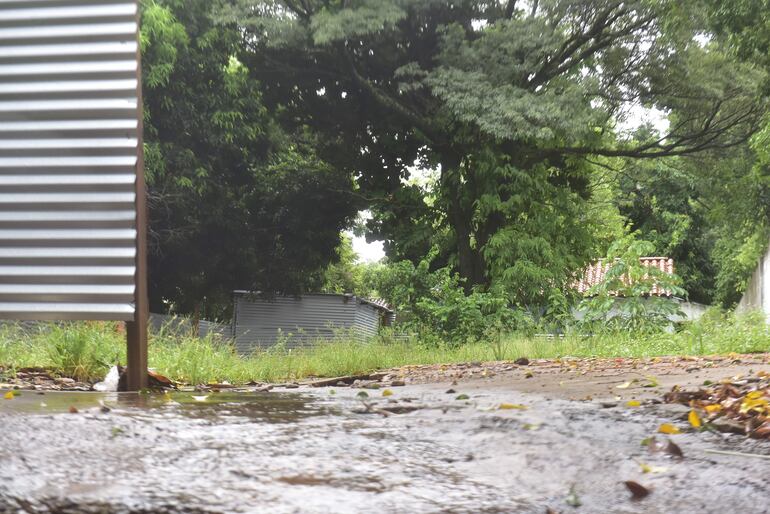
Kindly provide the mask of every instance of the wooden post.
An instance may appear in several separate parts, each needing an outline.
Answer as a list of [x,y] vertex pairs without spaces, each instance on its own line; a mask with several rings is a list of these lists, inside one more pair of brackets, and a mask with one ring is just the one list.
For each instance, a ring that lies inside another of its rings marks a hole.
[[[149,320],[147,265],[147,212],[144,170],[143,141],[143,111],[141,69],[141,51],[138,47],[136,60],[137,64],[137,104],[138,108],[136,182],[135,186],[136,194],[135,204],[136,210],[136,245],[135,268],[135,308],[134,321],[126,323],[127,351],[127,387],[129,391],[137,391],[148,387],[148,318]],[[140,12],[137,8],[137,41],[139,41]]]

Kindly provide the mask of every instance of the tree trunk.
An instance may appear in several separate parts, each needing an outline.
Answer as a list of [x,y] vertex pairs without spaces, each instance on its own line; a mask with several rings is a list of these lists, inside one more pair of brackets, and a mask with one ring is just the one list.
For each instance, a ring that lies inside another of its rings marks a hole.
[[448,220],[455,234],[458,263],[458,273],[464,280],[464,289],[466,293],[470,292],[473,286],[486,283],[485,263],[479,249],[472,244],[473,239],[472,210],[463,199],[462,182],[461,158],[450,155],[444,157],[441,162],[441,178],[442,184],[446,191]]

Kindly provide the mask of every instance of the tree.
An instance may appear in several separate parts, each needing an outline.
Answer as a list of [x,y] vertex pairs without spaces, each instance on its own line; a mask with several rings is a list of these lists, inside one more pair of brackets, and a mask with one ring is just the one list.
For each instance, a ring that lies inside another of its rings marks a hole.
[[650,243],[650,250],[653,254],[672,258],[676,264],[677,275],[682,278],[682,288],[687,291],[690,300],[709,305],[713,298],[716,272],[711,253],[714,243],[709,216],[713,203],[708,197],[699,175],[692,168],[692,163],[678,156],[663,159],[644,161],[633,161],[626,164],[618,177],[618,191],[616,202],[620,211],[630,221],[630,229],[637,232],[641,238]]
[[[708,153],[694,163],[692,169],[705,193],[704,197],[711,206],[708,217],[709,228],[714,238],[712,258],[715,275],[715,299],[726,307],[732,306],[739,301],[747,283],[762,254],[766,251],[770,234],[770,124],[765,116],[758,132],[745,144],[720,154]],[[717,44],[726,49],[730,56],[756,69],[770,72],[770,20],[767,15],[770,10],[770,3],[766,0],[738,0],[731,2],[703,0],[701,14],[709,28],[710,45]],[[766,72],[761,86],[764,94],[770,93],[770,82]]]
[[350,224],[358,208],[351,194],[352,180],[345,170],[332,167],[317,156],[313,149],[312,136],[300,131],[289,133],[279,127],[262,101],[258,84],[237,57],[241,36],[232,29],[214,25],[209,17],[209,3],[204,0],[154,0],[143,3],[142,36],[145,118],[146,168],[150,205],[150,289],[152,309],[219,316],[229,308],[232,290],[238,288],[277,292],[294,292],[321,285],[325,266],[335,258],[341,230]]
[[[318,154],[337,168],[356,176],[360,194],[376,213],[369,229],[387,241],[387,251],[412,257],[410,249],[430,247],[430,233],[440,234],[446,261],[455,267],[467,288],[505,284],[515,302],[535,302],[551,287],[563,286],[588,255],[590,231],[580,216],[589,193],[590,156],[649,158],[689,154],[743,144],[756,128],[762,109],[755,89],[763,73],[733,62],[717,49],[696,44],[692,37],[703,27],[677,14],[687,10],[678,1],[554,0],[524,3],[463,0],[224,0],[218,19],[241,30],[245,52],[240,57],[262,84],[263,99],[270,108],[280,112],[281,125],[292,130],[305,126],[318,136]],[[669,132],[639,140],[618,138],[613,127],[631,102],[673,112]],[[428,205],[405,180],[414,164],[439,171],[434,204]],[[411,226],[427,236],[421,241],[403,241]]]

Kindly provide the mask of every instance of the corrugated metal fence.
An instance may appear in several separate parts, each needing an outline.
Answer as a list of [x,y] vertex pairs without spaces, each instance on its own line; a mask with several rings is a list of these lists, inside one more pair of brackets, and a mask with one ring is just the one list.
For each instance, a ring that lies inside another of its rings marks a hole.
[[132,320],[134,315],[135,245],[135,189],[138,143],[138,72],[136,32],[136,1],[98,0],[0,0],[0,317],[16,319],[97,319]]
[[364,340],[375,336],[379,330],[380,326],[388,324],[392,311],[385,306],[350,295],[330,294],[308,294],[300,296],[277,296],[270,298],[265,298],[239,290],[235,295],[235,310],[233,324],[233,335],[237,349],[242,353],[250,353],[256,348],[267,348],[280,343],[288,349],[303,347],[322,340],[329,340],[341,336]]

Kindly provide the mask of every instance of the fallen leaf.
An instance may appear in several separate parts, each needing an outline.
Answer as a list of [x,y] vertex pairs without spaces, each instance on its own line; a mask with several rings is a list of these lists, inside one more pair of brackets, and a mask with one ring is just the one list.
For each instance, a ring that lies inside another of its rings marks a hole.
[[468,400],[469,398],[469,396],[465,394],[461,394],[456,397],[456,400]]
[[634,481],[628,481],[623,482],[632,495],[632,499],[638,500],[644,498],[650,494],[650,490],[644,486]]
[[767,399],[763,398],[764,395],[762,391],[753,391],[746,394],[741,404],[739,412],[742,414],[747,414],[753,411],[763,416],[768,410],[768,403]]
[[519,404],[501,403],[498,407],[498,409],[505,410],[524,410],[528,408],[527,406]]
[[357,397],[362,398],[368,398],[369,396],[367,392],[365,391],[361,391],[357,393]]
[[79,412],[77,408],[74,406],[70,406],[68,410],[70,414],[71,413],[74,414]]
[[641,402],[638,400],[629,400],[626,404],[627,407],[639,407],[641,406]]
[[626,382],[617,386],[616,387],[616,388],[621,389],[625,389],[629,388],[632,384],[632,383],[633,382],[629,381],[627,382]]
[[393,395],[393,392],[389,389],[384,389],[382,392],[382,396],[384,397],[388,397]]
[[708,405],[704,406],[704,410],[708,413],[711,414],[721,412],[722,408],[721,404],[710,404],[712,405]]
[[655,466],[651,465],[641,462],[639,462],[640,467],[643,473],[661,473],[666,472],[669,468],[659,466]]
[[535,424],[527,423],[522,426],[523,429],[532,431],[537,430],[541,427],[540,426],[539,424]]
[[666,453],[678,458],[683,458],[684,456],[682,451],[680,447],[672,441],[670,439],[665,449]]
[[529,371],[528,370],[525,374],[525,378],[532,378],[534,376],[533,372]]
[[648,376],[644,377],[649,381],[645,385],[644,383],[642,387],[648,388],[657,387],[659,386],[659,383],[656,377],[652,376]]
[[701,427],[702,426],[702,422],[698,414],[695,410],[691,410],[688,415],[688,420],[692,427],[696,428],[696,429]]
[[751,436],[758,438],[765,438],[770,437],[770,421],[765,421],[764,423],[752,432]]
[[669,423],[664,423],[659,426],[658,431],[660,433],[672,435],[681,433],[681,430],[677,427]]
[[194,394],[192,397],[195,401],[199,402],[203,402],[206,401],[209,396],[210,395],[195,396]]
[[570,489],[565,501],[567,504],[573,507],[578,507],[582,505],[582,503],[577,495],[574,484],[570,486]]
[[7,391],[3,396],[3,398],[7,400],[11,400],[14,399],[14,395],[12,391]]

